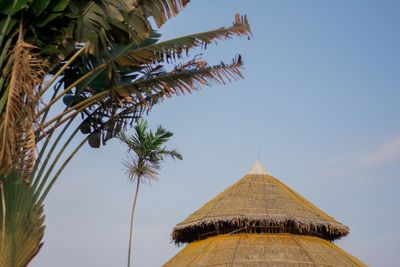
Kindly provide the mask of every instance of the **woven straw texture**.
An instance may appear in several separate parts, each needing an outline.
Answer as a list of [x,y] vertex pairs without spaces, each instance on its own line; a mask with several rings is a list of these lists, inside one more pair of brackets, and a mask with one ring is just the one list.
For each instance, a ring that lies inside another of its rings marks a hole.
[[248,174],[236,183],[232,185],[176,226],[173,231],[172,236],[175,243],[183,243],[197,240],[194,233],[200,233],[229,226],[242,227],[248,227],[256,224],[264,226],[266,225],[291,227],[296,229],[291,233],[314,235],[331,240],[347,235],[349,231],[348,227],[336,221],[331,217],[316,207],[300,195],[272,176],[265,174]]
[[186,267],[184,266],[197,267],[210,266],[217,267],[221,266],[249,267],[272,266],[298,267],[315,266],[347,267],[354,266],[367,266],[329,241],[316,237],[300,235],[282,234],[237,234],[235,235],[221,235],[190,243],[174,257],[163,266],[166,267]]

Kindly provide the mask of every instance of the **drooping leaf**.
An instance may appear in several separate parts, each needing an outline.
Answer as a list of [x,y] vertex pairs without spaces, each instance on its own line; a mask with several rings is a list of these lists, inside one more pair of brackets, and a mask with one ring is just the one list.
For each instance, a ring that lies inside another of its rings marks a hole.
[[91,125],[89,121],[89,119],[87,119],[83,121],[80,126],[80,129],[83,134],[89,134],[91,131]]
[[28,177],[34,163],[35,149],[36,146],[35,141],[34,124],[36,120],[36,109],[39,101],[36,87],[42,80],[44,76],[43,63],[36,54],[32,52],[33,46],[21,40],[19,40],[13,52],[9,58],[9,63],[12,67],[11,73],[8,81],[7,94],[3,95],[2,99],[6,98],[6,106],[1,115],[2,119],[0,122],[0,157],[1,169],[4,171],[17,170],[21,172],[24,178]]
[[89,145],[93,148],[99,148],[101,143],[101,133],[98,131],[96,131],[94,132],[89,135],[89,140],[88,138]]
[[237,36],[250,36],[251,34],[250,28],[246,16],[241,16],[237,14],[235,17],[235,21],[231,27],[221,28],[215,30],[189,35],[154,44],[143,44],[138,47],[127,48],[125,53],[119,56],[120,51],[116,51],[114,58],[117,63],[122,66],[138,66],[152,63],[156,61],[179,58],[183,54],[188,52],[188,50],[219,40],[223,40],[230,39]]
[[96,54],[100,51],[117,44],[124,44],[126,45],[134,43],[138,44],[149,37],[153,30],[148,17],[154,17],[159,28],[165,21],[174,16],[186,6],[189,1],[185,0],[176,0],[172,1],[166,0],[145,0],[141,1],[123,0],[108,0],[106,1],[92,1],[85,5],[77,4],[72,8],[78,14],[77,21],[73,31],[74,38],[83,42],[91,41],[91,53]]
[[[214,66],[199,68],[179,70],[176,70],[158,75],[155,77],[137,80],[132,85],[123,87],[116,88],[116,90],[127,90],[133,94],[140,92],[140,98],[145,99],[152,96],[152,94],[158,93],[162,93],[164,97],[170,97],[173,95],[178,95],[192,92],[194,90],[198,89],[203,86],[210,86],[214,84],[223,84],[227,81],[236,80],[243,78],[240,69],[243,63],[240,55],[235,58],[231,64],[222,64]],[[151,99],[149,99],[149,103],[151,103]]]

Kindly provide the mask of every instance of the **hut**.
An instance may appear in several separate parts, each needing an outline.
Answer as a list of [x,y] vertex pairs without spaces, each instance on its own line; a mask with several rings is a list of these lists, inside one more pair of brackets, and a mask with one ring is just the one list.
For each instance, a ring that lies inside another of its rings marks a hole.
[[349,231],[348,227],[340,223],[319,209],[296,192],[266,172],[260,163],[256,161],[249,173],[207,203],[180,223],[173,229],[172,238],[176,245],[189,244],[167,262],[164,267],[191,266],[195,267],[216,266],[235,266],[239,267],[264,266],[367,266],[359,260],[335,245],[333,241],[347,235]]

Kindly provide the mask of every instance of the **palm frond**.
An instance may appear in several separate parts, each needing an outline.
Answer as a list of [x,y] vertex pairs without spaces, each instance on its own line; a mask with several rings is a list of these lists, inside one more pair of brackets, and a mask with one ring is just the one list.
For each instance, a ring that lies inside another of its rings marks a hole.
[[177,15],[186,5],[190,1],[186,0],[145,0],[141,1],[127,0],[102,0],[104,1],[74,2],[71,4],[72,10],[76,13],[78,23],[76,23],[73,31],[74,39],[83,42],[90,42],[89,46],[91,49],[90,53],[97,56],[99,51],[106,51],[117,44],[128,44],[133,43],[138,44],[150,36],[150,34],[153,30],[148,17],[153,17],[158,27],[159,27],[172,17]]
[[[103,140],[103,144],[109,139],[117,134],[129,124],[141,117],[144,112],[150,111],[153,106],[161,101],[174,95],[178,95],[190,93],[201,88],[201,86],[211,86],[215,84],[224,84],[228,81],[237,80],[243,77],[241,73],[242,63],[240,54],[229,64],[222,63],[219,65],[202,68],[198,68],[181,70],[176,70],[136,81],[131,85],[112,87],[106,91],[93,96],[66,109],[65,114],[71,113],[71,115],[58,122],[61,124],[70,117],[82,112],[80,108],[84,103],[98,102],[99,104],[95,109],[92,105],[93,113],[88,110],[84,113],[87,117],[84,121],[85,128],[90,128],[89,132],[95,148],[100,145],[100,140]],[[45,132],[51,132],[58,124],[51,124],[57,120],[53,118],[44,125]],[[120,97],[125,96],[118,101],[115,101],[115,97]],[[96,97],[102,95],[101,100]]]
[[[58,125],[53,123],[64,116],[59,125],[78,113],[82,114],[85,121],[82,125],[82,131],[90,134],[89,143],[94,147],[99,147],[103,139],[103,144],[121,130],[156,104],[167,97],[191,92],[205,85],[209,86],[216,83],[223,83],[241,78],[240,67],[242,63],[240,56],[236,58],[236,62],[230,65],[221,64],[211,67],[205,61],[196,58],[176,66],[172,72],[166,72],[162,63],[152,64],[159,61],[173,61],[181,56],[186,51],[199,46],[205,46],[209,43],[218,40],[231,38],[238,35],[251,35],[250,28],[246,16],[241,16],[237,14],[233,26],[179,38],[154,45],[158,37],[155,35],[140,45],[123,46],[110,51],[112,57],[105,56],[99,59],[89,55],[82,54],[67,68],[60,82],[64,83],[64,90],[42,109],[39,114],[44,112],[62,97],[68,107],[59,117],[55,117],[46,122],[44,129],[51,126],[50,131]],[[124,115],[117,118],[117,114]],[[69,59],[66,63],[70,63]]]
[[155,62],[175,60],[181,57],[191,49],[201,46],[205,48],[209,44],[216,41],[231,39],[238,36],[250,36],[251,34],[250,26],[246,16],[241,16],[240,14],[236,14],[235,19],[232,26],[227,28],[223,27],[215,30],[185,36],[154,44],[147,45],[139,47],[132,45],[132,49],[127,49],[128,51],[120,56],[114,56],[116,62],[121,66],[128,67],[139,66],[146,64],[150,64]]
[[0,225],[5,225],[5,231],[0,233],[0,238],[5,240],[0,257],[0,266],[5,266],[26,267],[32,259],[39,251],[42,245],[42,240],[44,233],[44,221],[43,206],[37,202],[32,189],[29,185],[22,183],[20,174],[12,172],[5,176],[0,176],[0,180],[4,183],[4,189],[2,197],[4,199],[6,211],[6,217],[0,216]]
[[120,134],[119,137],[120,141],[127,145],[128,149],[128,153],[133,152],[133,155],[127,160],[123,162],[126,168],[126,173],[130,182],[140,178],[140,182],[145,183],[157,180],[158,171],[161,166],[161,162],[165,160],[168,157],[182,160],[181,154],[175,150],[169,150],[163,146],[172,136],[173,134],[165,129],[161,126],[158,127],[155,133],[148,129],[147,121],[143,119],[138,119],[134,128],[135,130],[134,135],[128,136],[124,133]]
[[158,27],[161,27],[166,21],[175,16],[191,1],[189,0],[144,0],[141,12],[142,11],[147,15],[153,17]]
[[[228,81],[237,80],[243,78],[241,71],[243,63],[239,54],[229,65],[222,63],[219,65],[202,68],[198,68],[185,70],[177,70],[152,77],[135,81],[133,84],[125,87],[119,87],[115,89],[119,92],[129,91],[135,99],[146,100],[146,97],[152,97],[153,94],[158,93],[162,93],[164,97],[170,97],[173,95],[179,95],[193,92],[193,91],[201,88],[201,86],[211,86],[215,84],[224,84]],[[149,100],[149,105],[154,104],[155,103]]]
[[164,149],[159,150],[158,154],[162,157],[160,158],[163,159],[167,157],[169,157],[175,160],[177,159],[182,160],[183,160],[183,156],[176,150],[167,150],[166,148],[162,148]]
[[[222,63],[218,65],[201,68],[194,68],[179,70],[175,70],[157,75],[153,75],[145,79],[139,79],[129,85],[112,87],[105,91],[88,98],[66,109],[63,113],[70,115],[56,124],[52,123],[57,121],[58,117],[50,119],[43,127],[45,133],[51,132],[66,120],[85,110],[83,114],[86,117],[82,123],[82,132],[85,134],[90,134],[90,144],[94,147],[99,147],[102,139],[103,145],[108,140],[115,136],[128,125],[132,124],[135,120],[143,115],[143,113],[150,111],[153,106],[167,98],[177,95],[189,93],[199,89],[203,86],[211,86],[215,84],[224,84],[228,81],[237,80],[243,78],[241,71],[243,63],[239,54],[230,64]],[[92,107],[81,109],[84,103]],[[117,102],[116,97],[120,99]],[[92,102],[98,105],[90,104]],[[97,97],[101,95],[101,99]],[[42,135],[38,140],[42,139]]]
[[19,40],[9,58],[9,62],[12,67],[9,77],[8,84],[4,97],[6,97],[6,105],[1,115],[0,134],[0,163],[3,170],[8,170],[15,169],[28,175],[32,168],[34,163],[35,143],[34,132],[35,116],[39,98],[38,97],[37,85],[42,82],[44,75],[43,62],[33,51],[34,47],[20,39]]
[[[241,16],[237,14],[232,27],[224,28],[197,34],[186,36],[155,44],[158,37],[152,37],[151,40],[144,41],[141,45],[133,44],[126,46],[121,46],[109,52],[113,54],[108,58],[104,55],[99,59],[84,55],[78,58],[71,67],[67,69],[61,80],[67,89],[62,92],[54,101],[58,100],[62,96],[68,93],[76,86],[78,93],[84,92],[89,89],[97,92],[108,89],[108,84],[124,84],[132,79],[133,71],[141,71],[147,68],[151,68],[151,71],[144,76],[152,76],[154,71],[162,69],[162,65],[158,65],[153,68],[149,67],[148,64],[164,60],[167,61],[179,58],[184,53],[193,48],[210,43],[217,40],[231,39],[235,36],[245,35],[248,36],[251,34],[249,25],[246,16]],[[204,67],[208,64],[203,61],[195,61],[191,60],[186,66],[193,66]],[[180,65],[177,70],[184,69]],[[66,63],[71,63],[69,59]],[[83,76],[85,79],[81,80]]]

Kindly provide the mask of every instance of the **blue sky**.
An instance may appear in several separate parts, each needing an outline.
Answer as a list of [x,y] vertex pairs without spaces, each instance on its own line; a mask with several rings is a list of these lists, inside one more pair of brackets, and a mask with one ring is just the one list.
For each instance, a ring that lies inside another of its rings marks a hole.
[[[204,55],[211,62],[217,63],[222,59],[228,61],[238,53],[242,54],[245,62],[245,79],[231,84],[204,89],[191,95],[170,99],[155,107],[148,117],[153,128],[160,123],[175,134],[169,146],[179,150],[184,156],[184,162],[167,161],[160,173],[160,182],[141,187],[134,232],[134,266],[159,266],[179,251],[170,241],[170,232],[175,225],[225,188],[243,176],[257,158],[257,149],[261,146],[261,161],[268,172],[280,179],[327,213],[351,228],[351,234],[336,243],[371,266],[397,266],[400,240],[399,220],[400,156],[400,18],[400,1],[384,1],[284,1],[194,0],[179,16],[169,21],[160,31],[164,39],[232,24],[235,12],[248,15],[254,37],[250,40],[238,39],[209,46]],[[46,233],[44,247],[31,266],[124,266],[126,261],[129,215],[134,188],[126,179],[121,161],[125,158],[125,148],[116,140],[100,150],[84,148],[70,165],[46,202]]]

